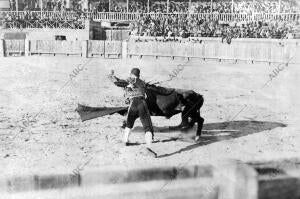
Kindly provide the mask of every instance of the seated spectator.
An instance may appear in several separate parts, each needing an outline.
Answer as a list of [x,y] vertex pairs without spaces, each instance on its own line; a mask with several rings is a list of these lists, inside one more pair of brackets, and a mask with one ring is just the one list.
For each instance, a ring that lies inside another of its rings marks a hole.
[[[166,0],[150,0],[149,11],[148,8],[148,0],[129,0],[129,4],[128,11],[131,12],[148,13],[146,12],[155,13],[165,13],[169,10],[169,13],[216,13],[214,14],[223,13],[245,13],[249,14],[254,13],[300,13],[300,4],[298,0],[282,0],[280,4],[278,0],[235,0],[233,3],[229,0],[220,0],[211,2],[210,0],[198,0],[192,1],[191,6],[187,0],[174,0],[170,1],[168,10]],[[109,0],[102,0],[95,3],[98,12],[127,12],[127,0],[111,0],[111,5],[109,6]],[[66,0],[48,0],[44,3],[46,11],[61,11],[66,5]],[[73,11],[79,11],[90,10],[86,4],[88,3],[82,0],[74,0],[71,7]],[[39,9],[37,1],[29,0],[24,0],[24,9],[30,11]],[[10,6],[11,10],[16,10],[15,0],[10,0]]]
[[74,15],[67,16],[66,14],[64,17],[58,17],[57,15],[47,16],[45,14],[38,12],[27,12],[22,15],[10,14],[8,13],[6,17],[4,17],[1,23],[4,27],[5,28],[62,28],[79,29],[83,29],[84,27],[84,21],[87,17],[83,14],[81,13],[77,13],[74,17]]
[[185,37],[189,36],[194,37],[220,37],[224,39],[231,40],[231,38],[275,38],[279,39],[286,38],[292,38],[294,33],[300,25],[299,22],[270,21],[263,23],[259,21],[255,22],[241,23],[233,22],[229,24],[221,23],[217,20],[205,20],[191,15],[190,17],[186,18],[180,15],[175,17],[175,15],[165,15],[158,18],[152,17],[151,16],[143,17],[136,23],[132,24],[131,35],[148,36],[161,36],[170,38],[174,36]]

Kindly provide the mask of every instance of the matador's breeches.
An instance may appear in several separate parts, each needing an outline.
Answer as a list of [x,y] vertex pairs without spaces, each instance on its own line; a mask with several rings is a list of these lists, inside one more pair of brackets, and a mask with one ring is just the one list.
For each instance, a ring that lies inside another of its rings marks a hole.
[[133,128],[135,120],[139,117],[142,123],[143,127],[145,131],[146,132],[150,131],[153,135],[153,127],[150,115],[147,104],[144,97],[136,97],[132,99],[128,110],[126,125],[129,129]]

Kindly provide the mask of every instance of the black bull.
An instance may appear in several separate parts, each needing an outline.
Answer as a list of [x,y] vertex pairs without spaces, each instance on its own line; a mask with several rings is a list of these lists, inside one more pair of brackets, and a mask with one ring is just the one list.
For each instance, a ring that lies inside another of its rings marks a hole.
[[[203,96],[191,90],[172,89],[168,88],[161,87],[149,84],[147,84],[146,95],[147,95],[146,100],[151,116],[164,116],[168,119],[177,114],[181,112],[181,124],[176,127],[185,130],[193,127],[196,122],[197,124],[196,140],[199,140],[201,133],[204,121],[200,114],[200,109],[202,106],[204,101]],[[97,108],[85,106],[79,104],[76,110],[79,114],[83,121],[106,115],[117,113],[124,115],[127,113],[129,107]],[[120,82],[115,82],[116,85],[120,87],[124,87],[124,84]]]

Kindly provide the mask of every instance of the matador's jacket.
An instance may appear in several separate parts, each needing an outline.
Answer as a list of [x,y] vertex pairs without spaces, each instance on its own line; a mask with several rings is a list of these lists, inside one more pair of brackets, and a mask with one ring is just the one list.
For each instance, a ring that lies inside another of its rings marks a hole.
[[126,127],[131,128],[129,129],[133,128],[134,123],[137,118],[139,117],[141,121],[145,131],[146,132],[150,131],[153,135],[153,128],[151,119],[147,104],[145,99],[146,97],[146,83],[142,80],[138,78],[129,78],[125,80],[120,79],[115,76],[110,76],[110,78],[113,82],[116,85],[125,89],[126,93],[126,97],[130,99],[130,104],[126,121]]

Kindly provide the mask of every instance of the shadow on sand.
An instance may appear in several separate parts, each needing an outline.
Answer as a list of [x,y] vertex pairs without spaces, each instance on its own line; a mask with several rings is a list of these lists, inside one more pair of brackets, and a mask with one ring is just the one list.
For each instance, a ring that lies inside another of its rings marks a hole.
[[[282,123],[275,122],[259,121],[230,121],[232,122],[210,123],[204,124],[202,133],[201,140],[197,143],[190,145],[172,153],[159,156],[157,158],[162,158],[171,156],[176,154],[194,149],[198,147],[225,140],[228,140],[245,136],[252,134],[257,133],[268,130],[271,130],[278,127],[286,127],[286,125]],[[181,134],[183,138],[179,138],[177,139],[182,141],[187,140],[191,141],[195,136],[196,128],[194,127],[193,129]],[[167,133],[170,134],[174,133],[174,127],[155,127],[155,134]],[[134,129],[142,131],[142,127],[138,127]]]
[[[164,139],[160,140],[154,140],[153,143],[157,143],[161,142],[165,143],[163,142],[170,142],[180,140],[180,138],[171,137],[171,138]],[[133,142],[129,142],[131,143],[127,143],[126,146],[136,146],[141,145],[146,143]]]

